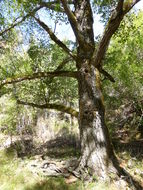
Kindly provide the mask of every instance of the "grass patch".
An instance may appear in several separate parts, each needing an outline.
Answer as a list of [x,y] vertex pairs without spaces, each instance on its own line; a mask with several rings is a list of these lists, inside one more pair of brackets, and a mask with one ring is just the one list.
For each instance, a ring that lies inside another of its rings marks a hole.
[[30,187],[26,187],[25,190],[82,190],[81,187],[82,189],[82,184],[79,182],[77,182],[71,185],[65,183],[65,182],[64,178],[59,178],[59,177],[57,178],[50,178],[46,180],[41,181],[37,183]]
[[81,182],[83,181],[78,181],[74,183],[70,184],[66,184],[64,178],[60,177],[55,177],[57,178],[52,177],[48,177],[48,178],[41,176],[37,176],[31,173],[26,166],[29,160],[28,159],[22,160],[17,158],[16,152],[11,147],[10,149],[2,150],[0,152],[0,190],[97,190],[106,190],[113,189],[106,184],[91,183],[85,184]]
[[17,158],[14,150],[10,149],[5,149],[7,150],[1,150],[0,153],[0,189],[3,190],[24,190],[25,184],[31,184],[31,185],[35,183],[36,179],[34,176],[32,176],[31,172],[26,169],[26,167],[24,167],[24,164],[22,160],[18,159]]
[[[97,182],[93,183],[84,183],[81,181],[76,181],[75,183],[69,184],[66,183],[64,178],[60,177],[45,177],[40,175],[32,174],[28,168],[28,162],[31,160],[28,157],[23,160],[19,158],[17,158],[17,154],[15,150],[11,148],[7,148],[9,149],[1,150],[0,153],[0,190],[117,190],[114,184],[102,183]],[[125,153],[118,153],[118,156],[120,160],[121,165],[128,170],[129,173],[142,183],[143,160],[131,157],[127,152],[123,152]],[[62,159],[68,155],[64,154],[67,150],[63,152]],[[68,153],[71,151],[72,153],[72,148]]]
[[71,185],[65,183],[65,182],[64,178],[47,178],[42,176],[38,176],[31,173],[26,166],[29,160],[28,159],[22,160],[17,158],[16,152],[11,147],[10,149],[2,150],[0,152],[0,190],[81,190],[81,182],[78,181],[78,182]]

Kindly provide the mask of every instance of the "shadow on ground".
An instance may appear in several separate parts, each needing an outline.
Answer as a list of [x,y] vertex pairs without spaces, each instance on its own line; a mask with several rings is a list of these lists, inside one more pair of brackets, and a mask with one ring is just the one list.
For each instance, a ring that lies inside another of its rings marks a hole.
[[[75,157],[79,157],[80,155],[79,149],[80,151],[79,143],[77,143],[75,138],[69,137],[57,137],[57,138],[46,142],[38,147],[35,147],[32,140],[30,139],[26,139],[21,141],[17,141],[12,144],[11,149],[13,146],[17,153],[18,157],[22,158],[25,157],[29,157],[37,155],[40,155],[44,161],[44,156],[46,157],[47,156],[51,158],[60,158],[61,160],[65,158],[66,159],[73,156]],[[64,178],[50,178],[50,179],[38,182],[32,186],[24,188],[26,189],[24,190],[81,190],[79,186],[76,184],[70,185],[65,183],[63,179]],[[131,153],[131,156],[135,157],[142,158],[143,148],[142,150],[143,145],[143,141],[137,141],[139,142],[125,143],[120,144],[122,143],[117,142],[117,144],[114,143],[115,149],[122,152],[122,151],[126,151]],[[129,174],[129,180],[134,181],[136,185],[138,190],[142,190],[142,188],[138,182],[133,179]]]
[[79,141],[78,143],[75,138],[76,137],[70,136],[64,137],[62,136],[48,141],[43,144],[39,145],[40,146],[35,146],[32,139],[28,139],[18,140],[11,144],[10,147],[15,149],[19,158],[28,157],[28,158],[32,156],[38,155],[42,155],[44,159],[44,156],[48,156],[52,158],[60,158],[62,159],[74,156],[75,157],[79,157],[80,155]]
[[115,149],[116,152],[125,152],[129,153],[131,157],[134,157],[138,159],[143,159],[143,140],[141,139],[142,140],[138,140],[126,143],[117,141],[113,141],[113,145]]
[[[32,139],[29,138],[29,139],[18,140],[11,144],[11,148],[13,148],[16,150],[18,157],[22,158],[25,157],[29,157],[37,155],[42,155],[43,157],[46,156],[53,158],[62,159],[74,156],[78,158],[80,155],[80,142],[73,136],[61,136],[54,139],[48,141],[38,146],[35,146]],[[143,157],[143,140],[138,140],[140,141],[137,141],[126,143],[121,142],[117,141],[113,141],[113,144],[116,152],[124,152],[124,151],[130,154],[131,157],[135,157],[139,159],[142,159]]]
[[80,184],[75,183],[75,184],[70,185],[65,183],[64,179],[62,178],[50,178],[50,179],[42,181],[37,183],[32,186],[28,187],[27,187],[23,190],[81,190]]

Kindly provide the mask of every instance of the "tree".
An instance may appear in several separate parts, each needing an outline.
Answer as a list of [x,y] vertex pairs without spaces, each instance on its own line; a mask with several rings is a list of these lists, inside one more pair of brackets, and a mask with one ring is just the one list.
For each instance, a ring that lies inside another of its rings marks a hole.
[[[108,124],[110,131],[116,134],[118,130],[123,130],[124,126],[128,131],[128,138],[139,139],[138,127],[141,122],[142,108],[142,101],[143,93],[142,89],[143,83],[142,77],[143,69],[142,51],[143,47],[142,34],[143,36],[142,29],[143,29],[141,24],[143,19],[143,15],[142,11],[137,12],[139,13],[134,13],[128,14],[124,20],[121,24],[119,29],[112,39],[104,60],[104,69],[112,75],[116,82],[112,83],[103,76],[103,89],[104,97],[106,105],[106,122],[110,122]],[[112,135],[113,138],[118,136]]]
[[[121,22],[126,14],[128,13],[139,0],[132,0],[126,1],[122,0],[114,1],[100,1],[80,0],[40,1],[35,0],[30,4],[31,1],[24,1],[23,5],[21,1],[17,1],[24,7],[23,13],[28,12],[14,22],[9,27],[4,29],[0,34],[3,35],[8,31],[24,21],[31,16],[39,25],[44,30],[48,33],[50,38],[76,63],[76,71],[56,71],[44,73],[42,72],[33,73],[32,75],[9,79],[2,81],[0,85],[3,85],[20,82],[24,80],[32,80],[36,78],[61,76],[62,77],[72,77],[76,78],[78,82],[79,102],[79,113],[78,117],[79,123],[81,146],[81,156],[77,170],[76,168],[77,174],[98,176],[98,178],[107,180],[112,172],[115,176],[125,174],[118,164],[117,159],[114,153],[110,139],[108,129],[105,122],[105,111],[100,76],[100,72],[110,80],[114,82],[113,77],[103,69],[103,66],[102,62],[106,53],[111,38],[115,33],[119,27]],[[63,19],[67,19],[74,33],[76,40],[76,51],[73,51],[62,42],[51,29],[51,28],[40,19],[37,14],[38,10],[43,8],[45,8],[52,11],[51,18],[56,13],[62,13]],[[93,18],[92,2],[95,7],[100,7],[102,11],[108,13],[108,22],[107,19],[104,33],[99,42],[95,47],[93,26],[94,16]],[[114,12],[108,12],[112,6]]]

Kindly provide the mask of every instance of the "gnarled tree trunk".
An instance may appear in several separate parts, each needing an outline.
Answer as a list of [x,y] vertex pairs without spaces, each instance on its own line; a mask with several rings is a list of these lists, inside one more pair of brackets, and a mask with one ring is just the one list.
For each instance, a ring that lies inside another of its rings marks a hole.
[[98,70],[92,62],[92,58],[95,50],[94,36],[93,31],[93,17],[91,7],[89,1],[83,0],[84,1],[78,0],[80,1],[75,1],[75,16],[78,21],[77,26],[78,32],[74,28],[76,35],[78,44],[77,53],[77,63],[76,61],[77,69],[79,74],[78,78],[79,100],[79,126],[80,130],[81,150],[81,156],[79,165],[77,171],[82,173],[82,177],[86,173],[89,177],[89,174],[96,176],[103,179],[107,179],[112,171],[117,176],[119,169],[117,163],[115,167],[115,164],[117,160],[113,152],[107,127],[105,123],[105,111],[103,103],[103,99],[100,82],[100,74]]
[[116,174],[118,173],[117,168],[115,168],[115,164],[116,160],[115,156],[113,152],[107,127],[105,123],[105,111],[103,103],[103,98],[101,90],[100,79],[100,75],[98,70],[93,67],[88,59],[84,59],[79,69],[80,76],[79,79],[79,126],[80,130],[81,148],[81,157],[78,169],[92,175],[98,176],[103,179],[107,179],[110,173],[112,172]]

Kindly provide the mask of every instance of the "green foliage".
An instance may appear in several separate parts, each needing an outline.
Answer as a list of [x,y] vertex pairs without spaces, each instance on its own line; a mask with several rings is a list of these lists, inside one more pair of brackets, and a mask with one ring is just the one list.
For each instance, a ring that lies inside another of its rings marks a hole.
[[21,162],[20,164],[20,160],[16,159],[14,150],[10,149],[8,150],[1,150],[0,153],[0,164],[1,162],[0,169],[0,189],[6,190],[11,189],[11,190],[20,189],[25,189],[25,184],[29,185],[35,183],[36,178],[34,175],[32,178],[32,175],[27,168],[23,168]]
[[[35,114],[36,116],[36,110],[25,107],[27,106],[23,106],[17,105],[17,104],[14,97],[9,95],[4,95],[4,96],[0,98],[0,113],[1,111],[0,118],[0,129],[3,134],[7,134],[13,136],[13,135],[22,134],[32,134],[32,128],[34,124]],[[20,129],[21,128],[23,129]]]
[[[3,130],[5,134],[9,134],[11,135],[16,133],[16,126],[17,122],[18,110],[15,109],[15,102],[10,99],[7,99],[6,97],[2,99],[1,98],[0,106],[1,112],[0,127],[5,129]],[[5,108],[3,111],[3,106],[5,106]],[[3,103],[4,100],[4,105]]]
[[[68,102],[72,102],[76,101],[77,95],[77,83],[74,79],[66,78],[45,78],[47,79],[42,78],[44,79],[28,82],[30,83],[25,82],[18,90],[19,91],[23,94],[22,98],[26,97],[26,95],[28,92],[33,95],[33,101],[36,102],[45,102],[45,100],[48,102],[64,103]],[[54,44],[48,45],[48,47],[46,47],[41,44],[31,44],[31,45],[28,51],[28,54],[30,58],[30,62],[29,62],[32,72],[42,71],[43,72],[54,71],[62,62],[66,57],[65,52],[64,54],[60,48],[59,48]],[[74,71],[75,69],[75,65],[71,62],[70,64],[70,62],[61,69],[63,70],[67,70]],[[27,97],[29,100],[31,99]]]
[[[2,103],[0,107],[3,116],[0,122],[0,127],[6,127],[5,134],[15,134],[18,132],[16,130],[19,125],[24,125],[25,129],[30,130],[33,124],[31,123],[27,124],[29,119],[28,115],[32,115],[30,117],[33,122],[36,114],[35,109],[31,109],[24,106],[17,105],[16,100],[17,98],[26,102],[32,102],[37,104],[54,103],[58,103],[70,106],[71,105],[77,105],[77,83],[74,79],[68,78],[44,78],[31,81],[25,81],[13,85],[9,85],[1,88],[1,101]],[[63,62],[63,60],[67,59],[67,55],[56,45],[52,43],[47,45],[46,45],[41,42],[34,41],[34,38],[31,37],[31,41],[28,48],[21,46],[21,41],[23,42],[20,37],[21,33],[16,33],[14,29],[9,42],[6,41],[6,45],[2,54],[0,58],[1,63],[0,72],[0,80],[10,79],[16,77],[20,77],[24,75],[29,75],[36,72],[51,72],[56,70],[59,65]],[[75,63],[69,61],[67,64],[63,65],[63,68],[60,69],[64,70],[75,71]],[[71,42],[65,42],[67,46],[71,46]],[[5,102],[5,109],[3,109],[3,102]],[[2,96],[6,94],[6,93],[10,94],[7,96]],[[23,119],[25,124],[21,124]]]
[[96,11],[96,12],[101,15],[101,21],[106,23],[110,16],[111,16],[112,10],[114,10],[115,6],[116,6],[117,2],[116,0],[94,0],[93,8],[94,6]]
[[[143,49],[143,25],[141,25],[143,18],[143,13],[139,11],[138,15],[134,14],[128,15],[122,23],[117,33],[113,37],[108,50],[104,63],[104,68],[112,75],[115,80],[115,83],[111,83],[111,82],[107,80],[103,80],[105,102],[107,111],[106,110],[107,118],[107,123],[110,128],[110,132],[111,136],[115,137],[114,133],[118,130],[122,132],[119,134],[120,138],[128,140],[137,140],[139,136],[139,124],[141,120],[142,111],[143,107],[142,103],[143,91],[143,58],[142,60],[143,54],[142,55]],[[129,134],[125,137],[121,136],[126,133]]]
[[[36,72],[51,72],[55,70],[62,63],[64,59],[67,59],[66,54],[56,45],[51,43],[51,44],[46,45],[41,42],[35,42],[32,37],[29,49],[26,51],[22,48],[20,40],[17,35],[17,40],[12,41],[8,43],[4,53],[0,59],[1,60],[0,75],[1,80],[15,77],[19,77],[27,74],[29,75]],[[49,101],[54,102],[60,102],[64,103],[69,102],[76,101],[77,97],[77,82],[73,79],[65,78],[67,79],[57,78],[44,78],[40,80],[30,81],[26,81],[16,85],[15,86],[16,89],[14,94],[26,100],[40,103],[49,102]],[[62,70],[75,71],[75,65],[72,61],[63,66]],[[71,45],[70,42],[64,42],[69,46]]]
[[[143,96],[142,91],[143,79],[142,81],[143,65],[142,57],[143,45],[143,37],[142,39],[143,32],[143,28],[141,24],[140,24],[143,20],[143,15],[141,11],[137,17],[133,14],[127,17],[126,18],[124,22],[122,23],[120,28],[118,32],[114,37],[111,42],[110,45],[106,58],[105,63],[105,67],[109,72],[115,78],[116,82],[113,84],[107,81],[104,82],[105,89],[106,93],[106,97],[111,98],[111,100],[115,99],[115,104],[117,105],[122,104],[127,101],[131,101],[135,99],[141,100],[142,96]],[[112,100],[112,104],[114,104],[113,102]],[[116,103],[118,102],[119,104]]]

